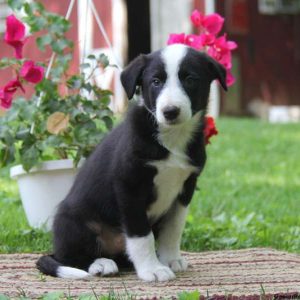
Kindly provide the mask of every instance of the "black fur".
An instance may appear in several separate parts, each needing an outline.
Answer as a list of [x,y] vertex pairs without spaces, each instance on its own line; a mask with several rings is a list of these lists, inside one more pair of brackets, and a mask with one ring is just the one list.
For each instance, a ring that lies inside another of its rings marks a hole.
[[[55,276],[57,268],[62,265],[75,267],[86,270],[95,259],[101,257],[112,258],[120,265],[126,264],[126,258],[124,244],[113,250],[107,246],[113,238],[125,232],[128,237],[145,236],[154,228],[159,228],[158,221],[149,220],[146,213],[148,207],[155,200],[156,194],[153,179],[157,172],[155,168],[146,164],[151,161],[165,160],[170,152],[157,141],[158,126],[150,112],[155,109],[156,99],[163,87],[167,76],[159,51],[148,55],[142,55],[132,62],[121,75],[121,79],[129,99],[133,96],[137,87],[141,85],[144,105],[134,105],[128,113],[124,122],[112,131],[98,146],[79,171],[74,184],[69,193],[60,205],[53,225],[54,241],[54,256],[44,256],[36,264],[43,273]],[[211,81],[217,78],[225,89],[226,87],[224,69],[205,55],[190,49],[181,64],[178,76],[184,89],[191,100],[193,113],[206,109]],[[187,147],[187,154],[192,164],[202,171],[206,158],[203,131],[203,122],[200,122],[194,135]],[[194,191],[198,174],[193,173],[185,182],[178,199],[185,207],[190,202]]]

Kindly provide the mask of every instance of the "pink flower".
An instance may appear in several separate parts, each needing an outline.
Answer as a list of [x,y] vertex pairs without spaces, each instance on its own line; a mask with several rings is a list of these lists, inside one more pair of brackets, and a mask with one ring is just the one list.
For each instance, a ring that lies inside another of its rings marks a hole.
[[43,80],[44,74],[44,68],[40,66],[36,65],[35,65],[33,61],[25,61],[20,71],[20,76],[23,78],[27,81],[33,83],[38,83]]
[[231,51],[237,48],[237,44],[235,42],[229,41],[226,40],[226,36],[224,33],[224,35],[216,39],[214,43],[208,50],[208,54],[215,59],[220,63],[227,69],[231,69],[232,65],[231,60]]
[[25,38],[24,40],[25,34],[25,28],[24,24],[17,19],[14,15],[11,15],[7,17],[6,22],[6,30],[4,39],[6,43],[10,45],[15,48],[15,57],[19,59],[22,58],[22,52],[23,46],[26,40]]
[[219,14],[215,13],[203,17],[201,24],[208,32],[215,35],[219,33],[222,28],[224,22],[224,18],[222,18]]
[[227,69],[229,69],[233,66],[232,65],[231,58],[232,60],[231,52],[227,50],[225,51],[219,48],[214,47],[216,46],[211,46],[208,50],[208,54],[217,61],[221,64]]
[[171,34],[170,33],[169,38],[167,42],[167,45],[176,44],[184,44],[185,42],[185,34],[183,33],[179,34]]
[[194,10],[192,13],[190,18],[192,23],[193,23],[194,26],[198,27],[202,25],[203,16],[198,10]]
[[25,91],[21,83],[18,78],[13,80],[12,80],[6,84],[3,88],[0,88],[0,104],[3,108],[7,109],[11,107],[12,100],[15,93],[18,89],[19,87],[24,93]]
[[227,35],[225,33],[224,35],[216,39],[215,46],[223,50],[233,50],[237,48],[237,44],[236,43],[232,41],[228,41],[227,39]]
[[188,35],[186,35],[184,43],[185,44],[191,47],[197,49],[195,50],[199,50],[203,48],[203,46],[201,36],[192,34]]
[[215,41],[215,36],[212,34],[206,33],[204,33],[200,35],[201,42],[203,46],[208,46],[212,45]]
[[235,83],[235,79],[230,70],[227,70],[226,73],[226,82],[227,86],[230,86],[234,84]]

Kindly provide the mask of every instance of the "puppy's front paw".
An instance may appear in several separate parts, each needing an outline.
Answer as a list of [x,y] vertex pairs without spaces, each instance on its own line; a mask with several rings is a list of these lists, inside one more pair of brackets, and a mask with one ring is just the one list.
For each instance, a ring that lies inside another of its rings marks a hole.
[[173,260],[172,259],[169,263],[170,268],[175,272],[181,272],[186,271],[188,267],[188,263],[185,258],[181,257],[181,258]]
[[168,281],[173,279],[176,277],[175,275],[170,268],[163,265],[156,265],[158,266],[144,268],[137,271],[138,277],[143,280],[146,281],[150,282],[153,281]]
[[118,273],[118,268],[116,264],[113,260],[104,258],[98,258],[100,259],[96,259],[90,266],[88,272],[92,275],[99,275],[106,276]]
[[186,271],[188,267],[188,263],[186,259],[182,257],[180,257],[175,259],[169,258],[161,259],[160,257],[160,261],[165,265],[170,267],[173,271],[174,272],[181,272]]

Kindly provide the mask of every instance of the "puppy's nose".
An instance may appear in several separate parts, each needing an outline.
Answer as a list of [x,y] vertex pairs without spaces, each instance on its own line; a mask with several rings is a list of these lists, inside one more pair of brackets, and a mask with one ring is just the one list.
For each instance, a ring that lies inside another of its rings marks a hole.
[[163,110],[163,114],[165,118],[165,119],[170,121],[175,120],[178,116],[180,112],[180,108],[176,107],[178,106],[168,105],[170,106],[166,106]]

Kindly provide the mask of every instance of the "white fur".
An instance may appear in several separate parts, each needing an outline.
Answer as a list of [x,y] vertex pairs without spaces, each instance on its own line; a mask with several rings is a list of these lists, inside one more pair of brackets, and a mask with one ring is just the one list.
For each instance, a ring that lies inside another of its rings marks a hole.
[[118,268],[115,262],[111,259],[103,258],[98,258],[100,259],[96,259],[90,266],[88,272],[92,275],[102,275],[102,276],[114,274],[118,272]]
[[143,237],[127,237],[126,239],[127,253],[133,263],[139,278],[146,281],[165,281],[170,280],[175,278],[175,275],[169,267],[163,265],[158,259],[155,252],[155,244],[154,237],[151,231],[147,236]]
[[169,105],[178,107],[180,109],[180,113],[176,120],[178,124],[186,121],[192,117],[192,113],[190,100],[182,87],[178,77],[178,72],[180,64],[185,55],[187,51],[187,46],[176,44],[165,48],[162,52],[161,56],[164,63],[167,75],[167,79],[163,89],[157,99],[156,110],[156,118],[159,124],[168,124],[168,122],[165,118],[163,114],[164,109]]
[[193,133],[196,127],[199,123],[200,112],[199,112],[186,122],[179,125],[166,126],[161,126],[159,130],[158,139],[161,144],[170,151],[170,154],[166,160],[155,161],[148,163],[157,169],[157,174],[154,178],[154,182],[157,194],[157,198],[153,204],[152,204],[147,212],[147,216],[155,220],[161,216],[169,210],[179,193],[182,191],[183,185],[186,180],[192,173],[197,171],[197,168],[193,166],[189,163],[189,159],[185,153],[187,145],[193,137]]
[[181,256],[180,251],[180,247],[181,237],[184,227],[186,216],[188,211],[187,207],[184,206],[177,202],[168,213],[167,217],[166,217],[158,236],[158,247],[157,251],[159,260],[165,265],[170,267],[175,272],[185,271],[187,269],[188,265],[187,261]]
[[57,270],[57,277],[69,279],[81,279],[86,278],[91,276],[88,272],[75,268],[64,266],[59,266]]
[[183,156],[179,156],[174,154],[170,154],[170,156],[165,160],[153,162],[150,163],[151,165],[156,167],[158,172],[154,178],[154,182],[157,194],[157,198],[153,204],[152,204],[147,212],[148,217],[155,220],[157,219],[169,210],[178,195],[181,191],[185,181],[188,177],[196,168],[188,164],[187,159]]
[[165,125],[159,124],[159,133],[157,137],[158,141],[167,149],[172,153],[180,156],[185,155],[185,151],[188,143],[194,138],[194,132],[198,125],[199,127],[200,117],[202,112],[200,111],[191,118],[185,122],[180,124],[170,125]]

